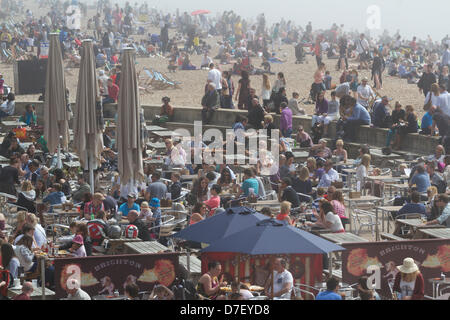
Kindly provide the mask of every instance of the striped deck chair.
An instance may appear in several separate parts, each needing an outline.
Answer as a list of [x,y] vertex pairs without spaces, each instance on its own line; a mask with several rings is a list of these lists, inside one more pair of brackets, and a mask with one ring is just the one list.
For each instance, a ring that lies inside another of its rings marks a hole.
[[[151,89],[153,85],[154,78],[153,74],[147,69],[145,68],[138,74],[139,84],[140,88],[143,89],[145,95],[146,94],[152,94]],[[144,71],[144,74],[147,76],[142,77],[140,76],[142,71]]]
[[147,50],[144,46],[140,45],[138,47],[139,51],[143,56],[148,57],[149,55],[148,51]]
[[13,59],[12,55],[10,51],[6,49],[6,50],[3,48],[1,48],[2,59],[4,63],[13,63]]

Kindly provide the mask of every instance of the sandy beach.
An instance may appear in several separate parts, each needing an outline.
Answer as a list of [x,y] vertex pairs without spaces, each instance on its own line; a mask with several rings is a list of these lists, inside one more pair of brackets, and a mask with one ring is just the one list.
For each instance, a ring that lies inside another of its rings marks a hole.
[[[168,73],[168,59],[157,57],[148,58],[138,57],[136,67],[138,72],[146,68],[152,68],[168,75],[172,80],[181,82],[181,89],[156,90],[151,94],[141,95],[141,104],[160,105],[162,97],[169,96],[173,106],[178,107],[186,106],[193,107],[200,106],[208,71],[204,70],[185,71],[180,69],[175,73]],[[272,64],[272,71],[276,73],[283,72],[287,80],[287,90],[288,98],[292,97],[292,92],[297,91],[300,95],[300,99],[307,98],[313,81],[313,75],[316,69],[316,62],[313,56],[307,55],[305,64],[295,64],[295,54],[293,45],[283,45],[275,56],[288,61],[282,64]],[[424,97],[419,91],[416,85],[408,84],[406,80],[388,76],[386,71],[384,77],[383,89],[379,91],[379,95],[386,95],[393,99],[390,106],[394,107],[395,101],[400,102],[403,106],[410,105],[414,106],[416,112],[421,116],[423,112]],[[70,92],[70,101],[75,102],[78,73],[78,68],[66,68],[66,82]],[[325,54],[323,60],[331,74],[333,84],[339,84],[339,79],[341,72],[335,70],[337,60],[327,59]],[[0,69],[4,76],[6,84],[14,86],[13,70],[13,65],[1,64]],[[211,58],[215,57],[218,51],[217,41],[222,40],[218,37],[211,37],[205,40],[212,48],[209,54]],[[260,95],[262,83],[262,76],[251,76],[251,85]],[[48,9],[38,9],[36,2],[27,1],[26,6],[32,8],[34,15],[44,14]],[[16,101],[37,101],[39,95],[17,95]],[[191,60],[193,65],[199,66],[203,56],[193,54]],[[257,57],[250,60],[255,67],[260,67],[262,59]],[[88,17],[84,18],[83,23],[86,27],[87,19],[95,14],[95,9],[88,9]],[[314,105],[302,105],[308,114],[312,114]],[[146,33],[159,33],[160,29],[152,27],[146,29]],[[370,71],[361,71],[359,76],[361,80],[365,75],[370,79]],[[233,65],[219,65],[222,71],[231,69]],[[357,67],[358,62],[349,60],[350,69]],[[233,79],[236,89],[240,77],[234,74]],[[276,75],[271,75],[270,80],[273,85]],[[143,36],[132,35],[135,40]],[[171,28],[170,37],[174,34],[175,30]],[[326,98],[330,98],[330,92],[327,92]],[[373,87],[373,80],[368,83]],[[143,71],[140,76],[145,77]]]

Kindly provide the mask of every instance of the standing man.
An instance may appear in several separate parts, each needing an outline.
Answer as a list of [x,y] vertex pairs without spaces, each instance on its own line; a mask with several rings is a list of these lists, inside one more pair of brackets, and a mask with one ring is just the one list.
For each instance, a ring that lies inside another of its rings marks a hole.
[[448,66],[450,66],[450,51],[449,46],[450,45],[446,44],[444,46],[445,49],[443,54],[442,59],[441,67]]
[[362,83],[358,86],[357,91],[358,97],[357,102],[361,105],[365,107],[367,110],[369,107],[369,101],[371,97],[375,98],[375,95],[372,89],[368,83],[368,79],[369,78],[365,77],[362,79]]
[[359,39],[356,42],[356,49],[359,55],[359,57],[361,64],[364,69],[368,69],[368,62],[367,62],[369,58],[369,44],[367,40],[365,39],[365,35],[361,34]]
[[220,96],[222,88],[222,73],[216,68],[215,67],[214,63],[211,63],[209,66],[210,70],[208,73],[207,83],[214,83],[216,90]]
[[431,85],[436,82],[436,77],[434,73],[432,72],[433,66],[432,64],[428,64],[425,68],[425,70],[423,74],[418,83],[419,91],[424,94],[425,98],[431,89]]
[[290,138],[292,133],[292,111],[288,106],[286,102],[282,102],[280,108],[281,108],[280,127],[283,137],[288,138]]
[[202,120],[204,124],[208,124],[210,123],[214,113],[216,109],[220,108],[220,96],[216,89],[216,85],[212,82],[211,81],[208,85],[208,89],[203,98],[201,103],[203,108],[202,111]]

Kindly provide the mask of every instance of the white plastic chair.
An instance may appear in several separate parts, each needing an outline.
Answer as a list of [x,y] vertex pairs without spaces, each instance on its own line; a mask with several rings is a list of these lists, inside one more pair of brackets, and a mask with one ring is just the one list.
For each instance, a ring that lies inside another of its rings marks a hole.
[[299,288],[295,286],[294,285],[293,290],[294,294],[296,298],[302,298],[302,292],[310,297],[312,297],[312,300],[315,300],[316,295],[311,292],[304,289]]
[[[358,209],[354,209],[353,212],[352,216],[353,222],[353,226],[356,226],[358,222],[359,227],[357,231],[356,230],[356,235],[359,235],[360,232],[363,227],[365,227],[369,228],[372,234],[373,237],[375,232],[374,226],[376,226],[377,225],[376,221],[376,217],[375,214],[369,211]],[[378,221],[379,226],[380,222],[381,221]]]

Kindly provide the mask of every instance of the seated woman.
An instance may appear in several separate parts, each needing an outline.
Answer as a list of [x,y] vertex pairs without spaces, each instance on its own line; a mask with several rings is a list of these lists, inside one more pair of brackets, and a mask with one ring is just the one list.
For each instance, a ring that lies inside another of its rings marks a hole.
[[303,126],[300,125],[298,129],[297,135],[296,138],[297,143],[299,144],[301,148],[307,148],[312,147],[313,143],[312,139],[308,133],[304,131],[304,130]]
[[216,184],[212,185],[212,186],[210,190],[211,197],[203,203],[208,207],[210,216],[214,215],[215,211],[220,205],[221,201],[219,195],[221,192],[221,187]]
[[207,200],[208,188],[208,181],[205,177],[201,177],[193,181],[193,187],[191,191],[191,196],[195,199],[194,202],[197,203],[202,203]]
[[184,57],[181,68],[183,70],[195,70],[198,68],[192,64],[190,60],[189,54],[186,53],[184,56]]
[[294,222],[289,216],[291,208],[291,203],[287,201],[283,201],[280,206],[280,213],[277,215],[276,220],[282,221],[286,221],[289,225],[293,225],[294,223]]
[[233,180],[230,169],[226,167],[224,168],[223,168],[221,172],[220,177],[217,181],[217,184],[223,188],[229,188],[233,187],[235,180]]
[[208,211],[207,205],[203,203],[197,203],[192,210],[193,213],[192,214],[190,220],[189,225],[192,225],[203,220],[207,217]]
[[36,199],[36,193],[30,181],[26,180],[22,183],[21,189],[18,193],[18,200],[16,204],[21,207],[25,208],[29,211],[27,212],[36,213],[35,201]]
[[34,104],[27,104],[25,107],[25,113],[20,117],[19,121],[26,123],[27,126],[30,126],[37,125],[37,118]]
[[[314,193],[312,189],[312,183],[310,179],[310,173],[307,167],[302,167],[299,169],[297,169],[297,176],[292,180],[293,182],[292,186],[294,190],[298,193],[301,193],[307,195],[314,196]],[[310,199],[307,197],[298,195],[301,202],[309,202]]]
[[344,199],[343,194],[341,191],[337,190],[331,196],[329,200],[333,206],[334,212],[338,215],[341,220],[342,224],[344,225],[349,223],[349,218],[345,215],[346,209],[344,203]]
[[212,300],[216,300],[219,296],[220,287],[226,286],[228,284],[223,281],[223,274],[219,282],[218,276],[222,273],[222,267],[220,263],[215,261],[208,263],[208,272],[201,276],[198,282],[197,288],[197,292],[204,297],[208,298]]
[[330,229],[334,233],[345,233],[345,230],[339,217],[334,211],[332,204],[326,200],[321,200],[319,203],[320,212],[318,216],[318,221],[314,223],[308,222],[307,225],[313,227],[317,227],[326,229]]
[[20,264],[24,269],[24,272],[29,272],[31,273],[35,271],[37,267],[37,262],[34,253],[41,250],[38,248],[32,248],[33,244],[33,239],[29,234],[24,234],[16,244],[15,249],[15,254],[19,260]]
[[339,157],[338,158],[339,162],[347,162],[348,157],[347,152],[343,147],[344,147],[344,143],[342,139],[340,139],[336,141],[336,148],[333,152],[333,156]]
[[163,105],[162,105],[158,121],[159,123],[164,122],[169,122],[173,121],[174,113],[174,109],[170,104],[170,98],[166,96],[162,98]]
[[414,111],[414,110],[413,106],[409,105],[407,106],[406,107],[406,112],[405,117],[406,121],[401,121],[401,124],[396,133],[396,136],[394,144],[393,149],[400,149],[402,142],[403,138],[409,133],[417,133],[418,129],[417,115]]
[[332,153],[331,149],[327,147],[327,141],[324,139],[320,139],[318,145],[313,145],[310,150],[310,155],[315,157],[316,158],[330,159],[332,157]]
[[[365,187],[365,179],[369,174],[369,170],[370,166],[371,156],[367,154],[364,154],[361,160],[361,164],[357,167],[356,173],[357,191],[360,191]],[[359,184],[359,190],[358,189],[358,182]]]

